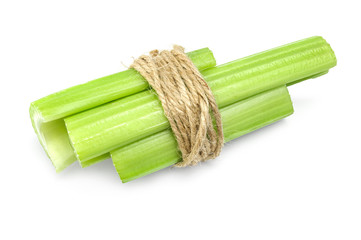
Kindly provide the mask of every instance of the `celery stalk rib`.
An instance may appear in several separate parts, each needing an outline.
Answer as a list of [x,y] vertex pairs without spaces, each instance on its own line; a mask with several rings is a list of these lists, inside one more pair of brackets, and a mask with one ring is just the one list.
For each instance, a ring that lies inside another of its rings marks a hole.
[[[44,122],[47,122],[58,119],[84,111],[114,100],[128,96],[142,91],[150,87],[145,79],[134,69],[128,69],[128,70],[107,76],[63,90],[40,99],[32,103],[40,114]],[[202,70],[210,67],[214,67],[216,64],[213,54],[208,48],[204,48],[192,52],[186,53],[190,58],[198,69]]]
[[[149,85],[141,75],[133,69],[125,71],[94,80],[86,83],[69,88],[40,99],[32,103],[30,107],[30,115],[33,127],[45,151],[55,167],[57,172],[61,171],[72,163],[77,160],[70,142],[63,118],[68,116],[100,105],[147,89]],[[215,60],[211,51],[207,48],[202,49],[187,53],[189,57],[200,70],[215,66]],[[92,158],[92,162],[100,161],[110,157],[109,152]]]
[[[313,37],[270,50],[202,71],[201,72],[211,88],[220,109],[224,107],[262,92],[299,81],[314,77],[327,71],[336,64],[336,58],[328,43],[321,37]],[[164,115],[160,102],[152,91],[145,91],[75,115],[64,119],[68,130],[70,140],[79,160],[83,163],[89,161],[93,158],[109,152],[143,138],[150,136],[168,128],[169,124]],[[91,165],[90,161],[85,165]]]
[[[225,140],[227,142],[231,140],[288,116],[293,113],[292,103],[286,87],[282,87],[267,91],[228,106],[220,110],[223,124]],[[144,139],[140,140],[111,152],[113,163],[122,181],[127,182],[154,172],[174,164],[181,160],[181,155],[178,149],[177,143],[171,130],[168,129]]]

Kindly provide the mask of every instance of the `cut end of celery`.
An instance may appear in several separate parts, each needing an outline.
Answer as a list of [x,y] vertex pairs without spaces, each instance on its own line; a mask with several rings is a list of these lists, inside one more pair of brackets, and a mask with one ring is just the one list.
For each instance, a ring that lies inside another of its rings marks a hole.
[[43,148],[48,156],[51,160],[56,170],[56,172],[60,172],[73,163],[77,160],[72,147],[70,143],[67,131],[65,125],[64,120],[60,119],[48,122],[45,122],[40,112],[39,112],[34,104],[31,104],[30,109],[30,115],[33,127]]
[[[44,121],[44,118],[33,102],[30,107],[30,116],[32,123],[34,129],[43,148],[47,155],[50,159],[55,168],[57,173],[62,171],[76,161],[79,160],[70,141],[68,131],[65,124],[64,119],[59,119],[51,121]],[[80,162],[83,168],[104,160],[110,158],[110,154],[108,153],[89,160],[85,162]]]

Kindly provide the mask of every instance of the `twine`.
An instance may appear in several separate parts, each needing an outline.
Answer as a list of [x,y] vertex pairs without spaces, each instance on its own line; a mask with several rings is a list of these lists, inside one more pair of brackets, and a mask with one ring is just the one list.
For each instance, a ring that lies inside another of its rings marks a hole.
[[[179,149],[182,155],[182,161],[175,165],[179,167],[192,166],[204,161],[217,157],[220,153],[223,145],[224,139],[222,127],[221,116],[214,97],[208,85],[192,62],[184,52],[184,48],[180,46],[176,46],[170,51],[166,50],[162,51],[154,50],[150,52],[150,56],[144,55],[135,60],[130,67],[136,70],[147,80],[150,85],[156,92],[160,100],[166,116],[177,141]],[[213,126],[213,118],[215,124]]]

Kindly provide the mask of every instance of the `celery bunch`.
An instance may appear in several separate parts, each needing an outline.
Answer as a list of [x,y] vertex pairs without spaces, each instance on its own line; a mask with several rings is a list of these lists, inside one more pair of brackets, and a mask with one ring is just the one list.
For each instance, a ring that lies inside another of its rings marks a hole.
[[[175,140],[156,94],[151,90],[141,75],[132,69],[115,74],[67,89],[31,103],[30,114],[35,132],[57,171],[61,171],[77,159],[83,168],[112,156],[115,167],[123,182],[127,182],[178,162],[181,158]],[[336,58],[329,44],[321,37],[312,37],[215,67],[215,61],[212,53],[207,47],[187,54],[198,68],[212,90],[221,112],[225,138],[228,141],[285,117],[293,113],[292,103],[286,87],[304,80],[320,76],[336,65]]]

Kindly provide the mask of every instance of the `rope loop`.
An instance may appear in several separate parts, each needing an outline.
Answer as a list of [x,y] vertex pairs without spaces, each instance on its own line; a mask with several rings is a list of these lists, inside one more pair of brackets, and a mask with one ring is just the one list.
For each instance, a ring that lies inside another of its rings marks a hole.
[[183,47],[175,45],[172,51],[165,50],[160,52],[156,50],[151,51],[149,56],[143,55],[136,59],[130,67],[138,71],[148,82],[157,94],[161,102],[165,115],[169,121],[172,130],[178,143],[178,147],[182,155],[182,161],[175,165],[179,167],[192,166],[204,161],[215,158],[220,154],[224,141],[221,116],[214,97],[208,85],[198,70],[185,53]]

